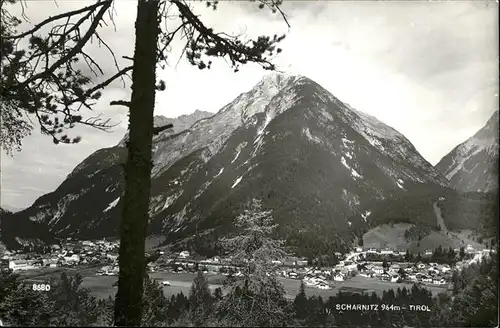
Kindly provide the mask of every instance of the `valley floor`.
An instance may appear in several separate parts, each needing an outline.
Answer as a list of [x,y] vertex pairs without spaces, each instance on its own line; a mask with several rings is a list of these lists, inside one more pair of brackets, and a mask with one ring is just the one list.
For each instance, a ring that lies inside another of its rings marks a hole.
[[[356,290],[369,292],[373,291],[380,295],[386,290],[406,287],[411,288],[413,284],[403,283],[393,283],[357,276],[345,281],[333,283],[330,290],[322,290],[315,288],[306,287],[306,294],[309,296],[315,295],[324,298],[335,295],[340,291]],[[185,273],[168,273],[156,272],[149,275],[153,278],[160,281],[166,280],[170,282],[171,286],[164,286],[163,290],[166,296],[170,296],[181,292],[185,295],[189,295],[189,291],[195,274]],[[110,287],[117,279],[117,277],[111,276],[92,276],[84,278],[84,286],[91,289],[96,297],[105,298],[112,296],[116,293],[116,287]],[[282,278],[278,278],[283,285],[285,289],[287,297],[293,298],[298,294],[301,280]],[[222,282],[225,276],[217,275],[207,275],[211,290],[222,286]],[[434,294],[442,293],[446,291],[446,287],[434,286],[425,286]]]
[[[364,234],[363,239],[363,244],[364,248],[369,248],[382,249],[386,248],[396,250],[409,250],[413,253],[431,251],[440,246],[444,248],[450,247],[456,249],[470,245],[475,249],[480,250],[485,249],[485,245],[477,242],[473,238],[473,232],[469,230],[463,230],[459,232],[454,232],[447,230],[442,220],[437,219],[437,223],[444,229],[440,231],[432,231],[419,242],[415,241],[409,241],[404,237],[405,231],[413,226],[412,224],[402,223],[390,225],[386,224],[375,227]],[[489,243],[489,240],[484,241]]]
[[[356,291],[375,292],[380,295],[386,290],[406,287],[411,288],[413,284],[405,283],[394,283],[358,276],[357,276],[345,281],[331,282],[331,290],[322,290],[306,286],[306,294],[310,296],[316,295],[325,298],[335,295],[340,291]],[[77,270],[84,278],[83,286],[89,288],[96,297],[101,298],[114,297],[117,287],[112,286],[117,280],[117,276],[97,276],[95,267],[86,269]],[[152,278],[160,282],[165,280],[169,281],[170,286],[164,286],[163,290],[166,296],[170,296],[182,292],[185,296],[189,295],[189,291],[195,274],[187,273],[157,272],[149,273]],[[299,292],[300,280],[280,277],[278,278],[283,285],[286,291],[287,297],[292,298]],[[211,290],[221,287],[225,276],[216,274],[207,274],[206,276]],[[426,286],[435,296],[439,293],[446,292],[446,287],[438,286]],[[45,276],[40,275],[32,278],[27,278],[27,280],[40,281],[44,280]],[[47,272],[48,276],[56,272]],[[76,273],[76,269],[68,274]],[[57,271],[58,275],[62,272]]]

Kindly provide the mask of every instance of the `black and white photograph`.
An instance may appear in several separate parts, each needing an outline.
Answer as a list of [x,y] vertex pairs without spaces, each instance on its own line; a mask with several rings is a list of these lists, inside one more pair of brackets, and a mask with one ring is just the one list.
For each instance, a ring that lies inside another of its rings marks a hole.
[[498,327],[499,170],[499,6],[496,0],[331,0],[0,0],[0,326],[66,327],[70,326],[123,327]]

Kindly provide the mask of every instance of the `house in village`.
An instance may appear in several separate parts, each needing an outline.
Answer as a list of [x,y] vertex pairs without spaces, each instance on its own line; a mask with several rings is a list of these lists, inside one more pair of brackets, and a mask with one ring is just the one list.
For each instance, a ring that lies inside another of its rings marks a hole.
[[97,245],[94,242],[85,240],[86,241],[82,241],[82,245],[85,246],[95,247]]
[[422,275],[421,277],[421,281],[425,283],[432,283],[432,278],[426,275]]
[[434,278],[432,281],[433,284],[440,285],[446,284],[446,280],[443,278]]
[[396,271],[400,269],[402,267],[398,264],[396,263],[392,263],[394,264],[391,264],[390,269],[394,270]]
[[317,286],[317,288],[324,290],[328,290],[332,288],[327,284],[323,282],[320,282]]
[[10,261],[9,262],[9,269],[13,270],[14,271],[27,270],[35,268],[32,266],[34,265],[30,265],[27,260],[12,260]]
[[436,274],[440,272],[441,271],[437,268],[435,267],[431,267],[429,268],[428,269],[428,273],[431,274]]
[[190,255],[191,254],[187,251],[183,251],[179,253],[179,257],[184,258],[184,259],[189,257]]
[[394,275],[392,275],[390,281],[393,282],[398,282],[400,280],[400,276],[396,274]]
[[380,278],[384,281],[390,281],[391,279],[391,275],[387,273],[382,273],[380,276]]
[[52,268],[57,267],[58,259],[56,258],[52,258],[48,259],[43,259],[42,262],[42,266],[45,267],[50,267]]
[[407,277],[408,279],[412,281],[416,281],[418,280],[416,274],[409,274]]
[[221,261],[220,257],[216,256],[215,256],[212,258],[207,260],[207,262],[212,263],[220,263]]
[[405,273],[413,273],[415,271],[414,268],[411,267],[407,267],[403,269]]
[[72,254],[71,256],[65,256],[64,258],[65,263],[76,264],[80,262],[80,255],[76,254]]
[[344,281],[345,279],[345,275],[343,274],[344,273],[338,272],[333,275],[333,280],[336,281]]
[[364,277],[373,278],[375,274],[376,273],[371,270],[368,270],[364,271],[360,273],[359,274],[359,275]]
[[118,258],[118,254],[106,253],[106,258],[111,261],[116,261]]
[[295,266],[299,267],[303,267],[307,266],[308,262],[307,260],[303,259],[295,261]]

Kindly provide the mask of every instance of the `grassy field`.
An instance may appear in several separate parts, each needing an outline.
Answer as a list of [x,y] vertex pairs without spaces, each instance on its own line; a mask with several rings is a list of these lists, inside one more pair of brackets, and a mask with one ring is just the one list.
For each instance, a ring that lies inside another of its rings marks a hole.
[[420,241],[420,246],[418,246],[416,241],[410,242],[406,241],[404,237],[405,230],[411,227],[411,224],[401,223],[392,226],[385,224],[374,228],[365,233],[363,237],[363,246],[369,248],[385,248],[405,250],[409,249],[412,252],[423,252],[426,250],[432,250],[436,248],[440,245],[444,248],[452,247],[453,249],[463,246],[471,245],[477,249],[484,249],[485,246],[476,242],[469,237],[472,232],[465,230],[459,232],[437,231],[432,231]]
[[[327,298],[336,294],[340,291],[354,291],[354,289],[359,291],[363,290],[368,292],[374,291],[381,296],[384,290],[401,288],[411,288],[413,284],[399,283],[391,283],[358,276],[343,282],[334,282],[331,290],[321,290],[314,288],[306,287],[306,294],[310,296],[315,295]],[[187,273],[152,273],[150,277],[159,281],[168,280],[172,285],[163,287],[165,295],[169,297],[182,291],[185,295],[189,294],[190,287],[195,275]],[[100,298],[105,298],[116,293],[116,287],[111,286],[117,280],[117,276],[88,276],[84,278],[84,286],[91,289],[93,294]],[[279,278],[284,287],[288,297],[293,297],[298,293],[300,285],[300,281],[291,279]],[[206,275],[212,290],[218,287],[222,287],[224,276],[214,275]],[[432,293],[435,294],[446,291],[446,288],[435,286],[428,286]]]
[[[166,280],[170,282],[172,286],[164,286],[163,291],[167,297],[182,292],[187,296],[189,292],[192,282],[195,276],[194,274],[184,274],[162,273],[150,273],[151,278],[160,282]],[[99,298],[106,298],[110,296],[114,296],[118,288],[112,285],[117,281],[118,277],[114,276],[92,276],[84,277],[83,285],[91,290],[94,295]],[[222,283],[223,277],[215,275],[207,275],[210,286],[209,286],[212,290],[218,287],[222,287]]]
[[[322,290],[306,286],[306,294],[310,296],[315,295],[325,298],[336,294],[340,291],[353,291],[355,290],[369,292],[373,291],[382,296],[383,290],[402,288],[411,288],[413,284],[403,283],[392,283],[364,277],[357,276],[346,281],[331,283],[332,290]],[[83,269],[67,269],[68,275],[73,275],[78,272],[84,277],[83,286],[89,288],[96,297],[105,298],[115,295],[117,288],[112,286],[117,280],[118,276],[95,276],[96,268],[85,268]],[[188,295],[193,280],[196,274],[184,273],[154,272],[150,273],[150,277],[160,282],[166,280],[172,285],[163,287],[165,295],[169,297],[182,291],[186,295]],[[32,270],[22,273],[27,282],[40,282],[45,281],[49,276],[60,275],[64,269],[58,268],[58,269]],[[298,293],[300,285],[300,280],[288,279],[279,277],[279,281],[283,284],[288,297],[293,297]],[[211,289],[222,287],[225,276],[214,274],[207,274],[206,277],[209,283]],[[436,286],[426,286],[434,294],[446,291],[446,287]]]

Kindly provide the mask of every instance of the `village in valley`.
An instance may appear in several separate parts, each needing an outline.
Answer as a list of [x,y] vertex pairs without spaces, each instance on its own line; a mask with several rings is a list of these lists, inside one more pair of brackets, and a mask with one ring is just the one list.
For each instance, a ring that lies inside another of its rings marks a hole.
[[[413,256],[407,251],[398,251],[387,249],[364,248],[359,247],[346,254],[334,253],[339,260],[334,267],[314,267],[307,259],[292,257],[280,261],[276,260],[272,261],[273,273],[284,279],[302,280],[306,287],[329,291],[334,286],[350,280],[362,279],[369,287],[370,281],[389,284],[407,283],[411,284],[415,283],[432,286],[439,286],[446,289],[450,287],[453,271],[474,262],[494,251],[489,249],[477,250],[469,245],[465,248],[445,251],[438,249]],[[60,246],[55,244],[43,254],[13,252],[5,251],[1,259],[2,267],[26,274],[30,271],[43,272],[52,269],[72,268],[76,270],[94,267],[94,274],[104,276],[117,276],[119,272],[118,263],[119,242],[102,240],[94,241],[76,241],[68,239]],[[209,275],[242,276],[242,272],[231,258],[218,256],[207,258],[191,254],[187,251],[173,253],[157,250],[155,260],[148,264],[148,272],[181,273],[195,273],[199,271]],[[442,252],[449,259],[447,252],[452,252],[452,261],[436,259],[436,252]],[[167,280],[162,285],[170,285]]]

